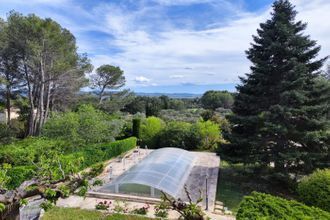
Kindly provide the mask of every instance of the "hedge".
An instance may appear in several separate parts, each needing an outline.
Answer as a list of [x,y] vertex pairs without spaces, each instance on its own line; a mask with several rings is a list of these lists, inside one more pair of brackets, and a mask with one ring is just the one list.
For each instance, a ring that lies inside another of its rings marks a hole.
[[299,184],[297,190],[299,197],[301,201],[308,205],[315,206],[327,211],[330,212],[330,169],[325,169],[323,170],[317,170],[310,175],[303,178]]
[[109,143],[99,144],[90,145],[80,149],[80,151],[71,154],[65,155],[66,159],[73,158],[83,157],[85,159],[84,160],[80,169],[83,169],[88,167],[94,164],[108,160],[132,149],[136,146],[137,138],[133,137]]
[[[57,141],[39,138],[30,138],[25,141],[19,142],[14,145],[8,145],[4,148],[0,149],[0,164],[5,162],[10,163],[14,166],[7,172],[11,179],[7,185],[10,189],[18,187],[22,182],[33,177],[35,169],[32,165],[31,161],[35,159],[41,151],[46,151],[47,149],[56,148],[56,144],[59,144],[58,148],[63,149],[64,145],[62,141]],[[80,157],[85,158],[79,169],[82,170],[94,164],[108,160],[132,149],[136,146],[137,139],[134,137],[129,138],[109,143],[89,145],[87,146],[77,148],[76,152],[72,153],[64,154],[63,159],[73,160]],[[23,160],[19,162],[18,157]]]
[[257,192],[252,192],[250,196],[245,196],[240,205],[236,217],[237,220],[266,220],[270,219],[283,220],[291,219],[289,220],[308,219],[330,219],[330,213],[322,210],[318,208],[312,207],[307,206],[302,203],[292,200],[287,200],[279,197]]

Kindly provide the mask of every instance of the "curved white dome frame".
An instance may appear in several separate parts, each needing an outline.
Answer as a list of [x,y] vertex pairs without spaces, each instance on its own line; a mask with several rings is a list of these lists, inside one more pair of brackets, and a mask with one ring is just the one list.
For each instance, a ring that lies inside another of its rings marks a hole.
[[139,163],[132,167],[117,178],[112,182],[102,187],[97,191],[108,192],[111,188],[115,189],[115,193],[119,192],[119,187],[126,184],[139,184],[151,187],[151,196],[153,197],[154,188],[155,189],[162,191],[175,198],[179,195],[187,179],[194,164],[195,157],[194,153],[178,148],[162,148],[153,151]]

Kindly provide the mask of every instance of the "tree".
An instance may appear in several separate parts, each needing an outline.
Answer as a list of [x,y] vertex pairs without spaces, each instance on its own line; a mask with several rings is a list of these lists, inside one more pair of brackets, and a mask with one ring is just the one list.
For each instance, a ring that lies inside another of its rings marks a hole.
[[273,5],[272,18],[261,24],[257,31],[259,36],[253,36],[254,42],[251,48],[246,52],[248,59],[252,62],[251,73],[245,78],[241,77],[241,85],[237,86],[238,94],[235,100],[233,110],[234,114],[229,118],[233,125],[232,134],[228,137],[231,144],[223,147],[223,153],[234,162],[242,162],[246,164],[253,164],[258,163],[265,167],[274,162],[275,172],[283,174],[302,172],[310,172],[316,167],[327,166],[327,161],[329,144],[329,120],[325,117],[329,108],[327,104],[330,97],[330,88],[316,83],[320,73],[320,69],[326,59],[315,60],[320,48],[311,38],[303,34],[307,24],[295,20],[296,12],[293,5],[287,0],[276,0]]
[[105,101],[99,106],[100,108],[108,113],[114,113],[124,109],[125,105],[126,105],[131,102],[134,98],[134,97],[133,93],[129,90],[125,90],[118,92],[109,94],[109,98]]
[[233,104],[234,100],[233,96],[228,92],[226,91],[215,91],[211,90],[204,93],[200,100],[202,104],[202,106],[206,109],[210,109],[214,110],[221,107],[224,108],[231,108],[232,104]]
[[[5,62],[11,64],[5,69],[10,69],[9,75],[12,79],[20,77],[22,81],[19,85],[23,87],[23,92],[28,95],[29,107],[28,134],[33,135],[39,134],[43,125],[48,117],[50,110],[56,106],[56,102],[60,100],[66,100],[66,97],[70,97],[78,91],[83,86],[86,81],[84,75],[91,70],[90,60],[84,55],[79,55],[77,52],[76,42],[74,36],[67,30],[51,19],[42,19],[34,15],[25,16],[13,11],[8,14],[5,31],[1,31],[5,36],[6,41],[5,48],[10,48],[10,53],[4,53],[12,56],[1,56],[9,60]],[[69,82],[75,81],[74,84]]]
[[198,148],[205,150],[213,150],[217,147],[218,143],[222,140],[221,133],[219,125],[213,122],[208,120],[209,121],[199,121],[194,124],[193,123],[192,130],[193,136],[192,138],[196,139],[196,143]]
[[11,101],[13,94],[14,90],[19,90],[20,85],[22,82],[22,77],[18,70],[19,66],[19,58],[16,52],[16,49],[11,46],[10,41],[10,30],[8,24],[1,20],[0,21],[0,78],[0,92],[3,90],[3,95],[6,101],[7,119],[7,124],[10,125],[11,117],[11,109],[12,105]]
[[116,89],[120,88],[125,85],[125,81],[124,72],[118,67],[110,65],[102,65],[96,69],[96,74],[93,74],[91,78],[92,80],[92,86],[99,89],[99,102],[101,105],[105,89]]
[[151,148],[157,148],[158,140],[160,132],[164,129],[166,125],[164,121],[159,118],[153,116],[148,118],[142,122],[141,127],[141,138],[144,144]]

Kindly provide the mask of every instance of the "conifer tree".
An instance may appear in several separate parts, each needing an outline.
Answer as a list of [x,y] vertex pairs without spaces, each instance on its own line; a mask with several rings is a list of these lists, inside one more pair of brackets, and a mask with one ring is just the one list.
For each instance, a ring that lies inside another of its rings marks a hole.
[[230,144],[223,146],[223,152],[228,158],[235,162],[258,164],[265,166],[274,164],[276,172],[287,174],[291,172],[309,172],[316,167],[328,166],[329,156],[329,121],[326,116],[329,109],[330,89],[325,83],[319,83],[321,68],[326,59],[316,59],[321,47],[302,32],[306,29],[306,24],[300,21],[295,21],[296,13],[293,5],[287,0],[278,0],[274,2],[271,18],[264,23],[261,23],[250,49],[246,53],[248,58],[252,63],[251,72],[241,79],[241,84],[237,86],[238,94],[236,98],[230,120],[233,125],[232,132],[229,137]]

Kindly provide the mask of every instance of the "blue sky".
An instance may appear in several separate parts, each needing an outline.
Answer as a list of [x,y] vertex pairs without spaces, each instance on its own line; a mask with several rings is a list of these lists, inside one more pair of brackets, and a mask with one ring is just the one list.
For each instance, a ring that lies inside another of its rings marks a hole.
[[[92,0],[0,0],[0,17],[5,18],[7,13],[11,10],[15,10],[25,14],[34,13],[42,17],[50,17],[72,32],[76,36],[79,52],[88,54],[95,68],[103,64],[110,64],[120,66],[125,72],[128,87],[137,92],[177,92],[200,93],[210,89],[225,89],[233,91],[236,84],[239,83],[238,76],[242,76],[249,71],[249,62],[245,56],[244,51],[248,49],[259,23],[265,21],[269,16],[272,0]],[[297,18],[309,23],[306,32],[322,46],[320,56],[330,55],[330,12],[330,0],[293,0],[299,13]]]

